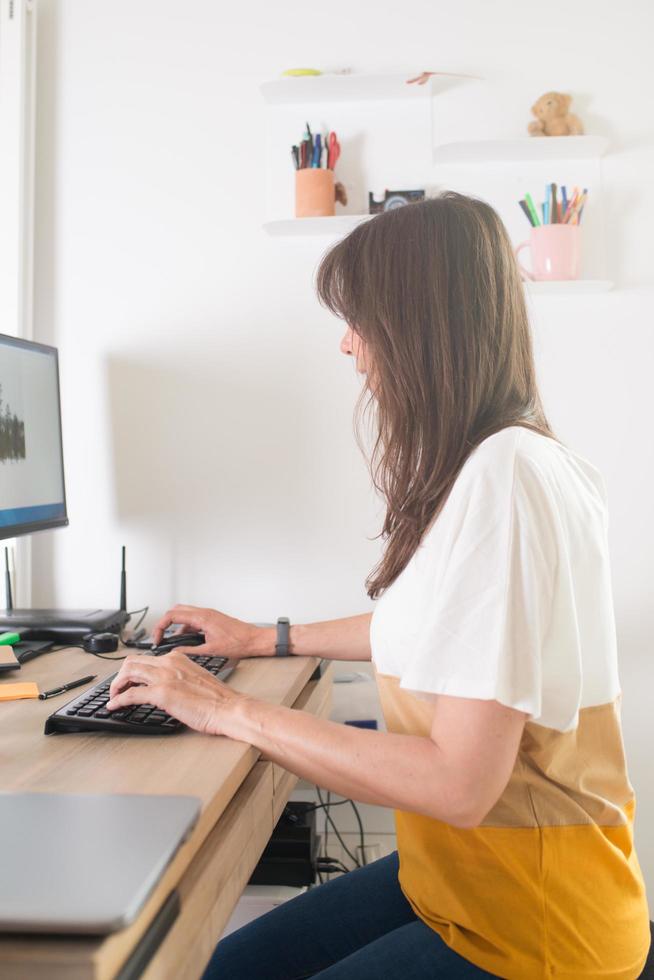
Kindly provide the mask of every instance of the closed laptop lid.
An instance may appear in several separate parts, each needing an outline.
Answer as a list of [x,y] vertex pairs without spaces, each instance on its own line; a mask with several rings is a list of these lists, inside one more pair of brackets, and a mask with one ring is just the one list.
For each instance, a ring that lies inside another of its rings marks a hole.
[[139,795],[72,795],[41,793],[0,793],[0,931],[106,934],[122,928],[133,921],[181,844],[187,839],[200,813],[200,800],[192,797]]

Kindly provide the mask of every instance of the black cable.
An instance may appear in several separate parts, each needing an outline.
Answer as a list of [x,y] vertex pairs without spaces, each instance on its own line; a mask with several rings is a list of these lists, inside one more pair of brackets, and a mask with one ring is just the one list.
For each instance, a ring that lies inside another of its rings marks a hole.
[[[356,867],[361,867],[360,863],[347,846],[333,820],[329,812],[329,809],[332,803],[325,804],[325,818],[327,822],[329,822],[346,855],[351,859]],[[320,803],[324,803],[321,792],[318,786],[316,786],[316,790]],[[328,793],[328,798],[332,794]]]
[[338,801],[331,801],[328,803],[319,803],[307,808],[305,812],[312,812],[318,809],[328,807],[332,807],[339,806],[347,804],[351,804],[352,802],[349,798]]
[[[325,819],[324,829],[325,831],[323,842],[323,856],[327,855],[328,838],[329,830],[328,832],[327,819],[330,811],[331,797],[331,792],[328,791],[327,796],[327,802],[324,809]],[[322,803],[322,797],[321,800]]]
[[349,800],[356,818],[359,827],[361,854],[361,859],[363,866],[367,866],[367,861],[365,851],[365,841],[363,825],[360,813],[357,806],[353,800]]
[[[362,860],[364,867],[367,863],[365,852],[365,834],[362,820],[359,809],[354,801],[349,798],[343,799],[339,801],[330,801],[331,793],[328,793],[328,803],[321,802],[308,808],[306,812],[312,812],[321,808],[325,809],[326,813],[326,820],[330,807],[350,804],[353,810],[358,825]],[[330,821],[334,827],[333,821]]]
[[338,866],[334,864],[322,864],[320,868],[320,872],[327,874],[340,874],[349,873],[349,870],[342,865]]
[[[135,633],[139,628],[143,622],[149,611],[149,605],[146,606],[131,612],[127,613],[128,619],[132,616],[141,613],[139,620],[133,625],[132,633]],[[124,625],[119,632],[120,643],[126,643],[123,636],[124,632]]]
[[343,873],[349,873],[350,869],[345,866],[343,862],[338,859],[329,856],[325,857],[318,858],[318,868],[322,871],[326,871],[328,867],[335,866],[340,866],[336,869]]
[[[125,659],[128,655],[128,654],[116,657],[97,652],[89,651],[85,651],[98,658],[113,661],[120,661]],[[67,644],[56,646],[51,648],[47,652],[52,653],[71,648],[85,649],[82,644],[67,643]]]

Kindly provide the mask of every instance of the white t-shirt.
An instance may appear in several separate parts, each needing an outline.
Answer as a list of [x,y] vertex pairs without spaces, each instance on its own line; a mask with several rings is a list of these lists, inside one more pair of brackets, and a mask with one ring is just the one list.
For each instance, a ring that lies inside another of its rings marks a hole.
[[441,512],[403,572],[377,601],[371,624],[372,659],[379,674],[400,678],[400,687],[423,696],[439,694],[494,700],[527,713],[534,722],[563,732],[576,727],[580,708],[612,702],[620,693],[607,538],[606,496],[601,476],[591,464],[554,440],[517,425],[493,434],[477,447],[466,461]]

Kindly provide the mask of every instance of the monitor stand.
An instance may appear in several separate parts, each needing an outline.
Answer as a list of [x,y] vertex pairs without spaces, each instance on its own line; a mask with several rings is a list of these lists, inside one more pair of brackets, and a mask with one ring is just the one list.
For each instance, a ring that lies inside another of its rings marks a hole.
[[120,596],[120,609],[67,610],[49,609],[15,609],[13,605],[8,555],[8,549],[5,547],[5,569],[6,609],[0,616],[0,632],[18,632],[23,640],[50,640],[60,645],[68,643],[80,643],[83,638],[91,633],[104,632],[119,633],[130,617],[126,609],[126,585],[125,548],[122,547],[122,560]]

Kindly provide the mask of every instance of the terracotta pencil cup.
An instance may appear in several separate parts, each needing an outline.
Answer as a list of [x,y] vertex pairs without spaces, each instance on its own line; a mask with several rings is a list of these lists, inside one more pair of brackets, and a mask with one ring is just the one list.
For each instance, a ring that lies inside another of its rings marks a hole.
[[320,168],[304,168],[296,171],[295,200],[295,214],[297,218],[331,216],[335,215],[335,187],[333,170]]

